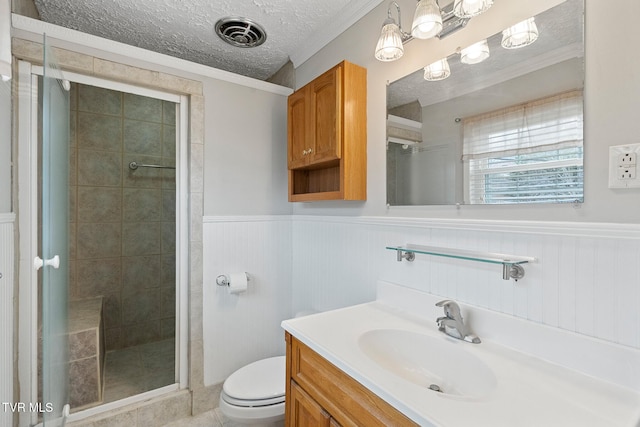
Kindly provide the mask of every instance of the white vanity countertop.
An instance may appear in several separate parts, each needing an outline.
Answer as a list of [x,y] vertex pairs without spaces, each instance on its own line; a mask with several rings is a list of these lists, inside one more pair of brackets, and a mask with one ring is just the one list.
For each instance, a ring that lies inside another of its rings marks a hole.
[[[378,301],[284,321],[283,328],[312,349],[422,426],[608,426],[638,426],[640,422],[640,392],[585,375],[484,339],[481,344],[473,344],[454,339],[438,331],[434,322],[428,322],[408,312]],[[396,329],[430,335],[477,357],[493,371],[497,381],[496,389],[481,397],[458,397],[435,392],[405,380],[380,367],[360,349],[358,339],[363,333],[378,329]]]

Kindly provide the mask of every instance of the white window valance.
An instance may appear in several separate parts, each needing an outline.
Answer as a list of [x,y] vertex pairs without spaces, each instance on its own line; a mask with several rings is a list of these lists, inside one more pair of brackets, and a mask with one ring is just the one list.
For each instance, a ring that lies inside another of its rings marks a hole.
[[493,157],[497,155],[504,156],[541,152],[550,150],[582,146],[583,136],[583,102],[582,91],[571,91],[534,101],[464,119],[463,124],[464,139],[463,148],[463,160]]

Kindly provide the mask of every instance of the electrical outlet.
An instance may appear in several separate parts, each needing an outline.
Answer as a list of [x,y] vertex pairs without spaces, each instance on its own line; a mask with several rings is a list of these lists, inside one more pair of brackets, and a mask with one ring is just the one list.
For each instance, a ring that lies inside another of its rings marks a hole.
[[636,165],[636,160],[637,156],[635,152],[627,152],[620,154],[618,157],[618,164],[621,165]]
[[640,153],[640,144],[629,144],[609,147],[609,188],[640,188],[640,180],[637,175],[637,160]]
[[632,166],[619,166],[618,169],[618,179],[621,180],[632,180],[636,179],[636,166],[634,165]]

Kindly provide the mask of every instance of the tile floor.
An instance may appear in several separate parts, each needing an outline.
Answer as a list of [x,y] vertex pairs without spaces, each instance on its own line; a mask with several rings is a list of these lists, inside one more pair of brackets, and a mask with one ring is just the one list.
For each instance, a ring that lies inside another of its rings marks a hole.
[[[241,427],[236,423],[227,419],[220,411],[217,407],[216,409],[203,413],[197,416],[181,419],[165,425],[164,427]],[[284,427],[284,422],[281,423],[282,427]]]
[[117,350],[108,351],[105,356],[104,398],[103,403],[111,402],[174,383],[175,379],[175,342],[173,338],[161,341],[148,343]]
[[222,414],[219,414],[217,410],[212,410],[201,414],[197,416],[185,418],[165,425],[165,427],[231,427],[230,424],[224,424],[223,421]]
[[[174,383],[175,357],[175,342],[173,338],[161,341],[139,345],[118,350],[108,351],[105,356],[105,377],[104,404],[120,399]],[[216,409],[191,417],[184,418],[158,427],[240,427],[237,423],[228,420],[217,407]]]

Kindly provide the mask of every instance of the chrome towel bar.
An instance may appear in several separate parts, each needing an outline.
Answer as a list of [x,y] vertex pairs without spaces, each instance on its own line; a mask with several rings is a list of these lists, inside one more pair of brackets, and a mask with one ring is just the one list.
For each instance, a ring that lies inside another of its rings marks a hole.
[[135,161],[133,161],[129,163],[129,168],[132,170],[136,170],[140,167],[154,168],[165,169],[176,169],[175,167],[171,166],[158,165],[148,164],[140,164]]

